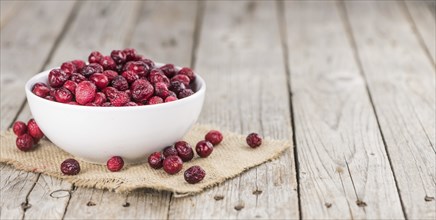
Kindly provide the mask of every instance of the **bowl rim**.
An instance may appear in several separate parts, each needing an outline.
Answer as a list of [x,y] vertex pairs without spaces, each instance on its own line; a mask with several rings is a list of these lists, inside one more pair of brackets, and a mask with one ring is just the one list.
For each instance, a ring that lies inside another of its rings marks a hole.
[[[45,99],[34,94],[31,90],[32,85],[30,85],[31,81],[32,83],[41,82],[37,79],[45,75],[48,77],[49,72],[54,69],[60,67],[55,67],[43,71],[31,77],[25,84],[24,88],[27,96],[31,96],[31,97],[50,105],[54,105],[63,108],[69,108],[81,110],[100,111],[118,111],[141,110],[147,110],[163,108],[169,108],[184,105],[195,99],[200,98],[204,96],[206,88],[206,84],[203,78],[197,73],[195,79],[198,84],[199,88],[193,95],[180,99],[170,102],[162,103],[154,105],[132,106],[119,106],[115,107],[113,106],[109,107],[95,106],[73,105],[65,103],[61,103]],[[161,63],[155,63],[155,65],[159,67],[165,65]],[[183,67],[175,66],[178,71]]]

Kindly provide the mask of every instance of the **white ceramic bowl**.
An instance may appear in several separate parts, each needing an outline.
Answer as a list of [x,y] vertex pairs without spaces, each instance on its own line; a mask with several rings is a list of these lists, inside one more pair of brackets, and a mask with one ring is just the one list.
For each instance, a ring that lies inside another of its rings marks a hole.
[[126,163],[135,163],[145,161],[148,154],[160,150],[164,147],[170,145],[179,140],[187,133],[199,117],[204,101],[206,85],[203,79],[198,74],[193,88],[196,92],[189,97],[171,102],[148,106],[112,107],[97,107],[70,105],[47,100],[37,96],[31,92],[32,86],[37,82],[47,83],[47,77],[50,69],[32,77],[25,85],[26,96],[33,116],[40,128],[49,139],[59,147],[80,159],[90,162],[104,164],[111,156],[121,156]]

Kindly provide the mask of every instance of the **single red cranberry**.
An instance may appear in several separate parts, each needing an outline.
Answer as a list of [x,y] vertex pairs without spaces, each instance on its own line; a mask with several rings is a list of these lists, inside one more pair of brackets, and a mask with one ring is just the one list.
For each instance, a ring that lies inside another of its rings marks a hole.
[[110,102],[106,102],[101,105],[103,107],[112,107],[112,104]]
[[139,61],[144,59],[146,58],[142,55],[136,54],[134,58],[133,57],[133,61]]
[[75,65],[71,62],[64,62],[61,66],[60,70],[61,69],[62,70],[69,76],[77,70]]
[[150,166],[151,167],[155,169],[159,169],[163,167],[163,163],[164,159],[163,155],[159,152],[153,152],[148,158],[148,162]]
[[100,65],[102,66],[104,70],[115,70],[116,68],[116,64],[114,60],[113,61],[112,57],[108,56],[104,56],[100,61]]
[[157,96],[155,96],[151,97],[151,98],[147,100],[147,104],[149,105],[153,105],[163,103],[163,99],[161,97]]
[[148,75],[151,68],[144,63],[145,62],[137,61],[130,61],[126,63],[123,68],[123,71],[130,71],[128,70],[135,72],[140,77],[145,77]]
[[124,160],[119,156],[112,156],[107,162],[107,168],[112,172],[116,172],[122,169],[124,165]]
[[156,85],[154,86],[155,90],[155,95],[160,97],[164,99],[165,98],[169,96],[170,94],[166,84],[162,82],[159,82],[153,85]]
[[147,80],[143,79],[139,79],[132,83],[131,87],[131,91],[132,97],[135,101],[140,102],[142,102],[148,99],[152,96],[154,92],[154,88]]
[[79,83],[86,80],[86,77],[85,76],[78,73],[73,73],[70,78],[70,80],[76,83]]
[[182,83],[178,81],[171,81],[170,84],[169,89],[177,94],[186,89],[186,86]]
[[112,70],[106,70],[101,73],[107,77],[109,82],[113,80],[117,75],[118,77],[118,73]]
[[99,63],[100,61],[103,57],[103,56],[100,52],[96,51],[95,51],[91,52],[91,53],[88,58],[89,63]]
[[159,69],[164,73],[167,78],[171,78],[176,75],[177,71],[174,65],[172,64],[167,64],[165,65],[160,67]]
[[69,89],[68,90],[73,94],[75,94],[75,91],[77,87],[77,83],[71,80],[68,80],[64,83],[63,88]]
[[217,145],[222,142],[223,138],[223,136],[221,132],[216,130],[212,130],[208,132],[205,136],[205,140],[208,141],[214,145],[214,146]]
[[167,96],[164,101],[165,103],[170,102],[177,100],[179,100],[174,96]]
[[55,69],[51,70],[48,76],[48,82],[50,86],[54,88],[58,88],[62,86],[68,79],[68,76],[63,70],[59,69]]
[[129,89],[129,85],[127,79],[120,75],[116,76],[111,82],[112,87],[120,91],[124,91],[128,89]]
[[62,173],[66,175],[77,175],[80,171],[80,165],[78,161],[74,159],[70,158],[62,162],[60,168]]
[[107,98],[114,97],[118,91],[118,90],[112,87],[107,87],[102,90],[102,91],[106,96]]
[[96,104],[97,106],[101,106],[105,101],[106,103],[106,96],[105,94],[101,92],[97,92],[94,99],[92,103]]
[[103,89],[107,87],[109,83],[108,77],[102,73],[93,73],[89,78],[89,80],[95,84],[99,89]]
[[178,98],[181,99],[185,98],[194,94],[194,92],[190,89],[185,89],[178,93]]
[[34,84],[33,89],[32,87],[32,92],[36,95],[40,97],[44,97],[48,95],[49,95],[50,89],[45,83],[39,83],[41,82]]
[[135,72],[131,71],[124,71],[121,75],[126,79],[129,84],[130,84],[137,80],[138,78],[139,80],[139,77]]
[[44,97],[44,99],[52,101],[55,101],[55,98],[53,96],[47,95],[49,96]]
[[171,82],[177,81],[182,83],[187,87],[189,86],[190,80],[188,76],[181,74],[179,74],[171,78]]
[[39,139],[43,138],[44,134],[43,133],[40,129],[38,125],[34,119],[30,119],[28,122],[27,126],[28,128],[28,133],[35,139]]
[[67,103],[73,100],[73,94],[68,89],[64,88],[60,88],[56,90],[55,96],[55,100],[58,102],[63,103]]
[[75,92],[76,98],[76,102],[82,105],[84,105],[93,101],[95,97],[96,91],[96,86],[92,83],[89,81],[83,81],[78,84]]
[[172,175],[178,173],[183,167],[183,162],[180,157],[176,156],[170,156],[166,158],[165,158],[163,162],[163,168],[167,173]]
[[184,67],[178,71],[178,74],[180,74],[188,76],[191,81],[193,81],[195,78],[195,74],[192,69],[191,69],[187,67]]
[[87,64],[82,60],[75,60],[71,61],[75,66],[76,67],[76,71],[78,72]]
[[91,64],[87,65],[83,68],[82,67],[81,73],[83,76],[88,77],[91,75],[95,73],[102,73],[104,70],[103,66],[97,63],[89,63]]
[[199,141],[196,146],[196,151],[199,156],[203,158],[207,157],[211,154],[213,150],[213,146],[210,142],[203,140],[201,141]]
[[123,50],[123,51],[126,56],[126,61],[131,61],[135,59],[136,55],[136,50],[132,48],[127,48]]
[[168,146],[163,149],[163,153],[164,157],[175,156],[179,155],[177,153],[177,151],[174,146]]
[[129,102],[124,105],[125,106],[138,106],[138,104],[134,102]]
[[24,122],[20,121],[16,121],[13,125],[13,131],[15,134],[15,135],[19,136],[23,134],[27,133],[27,126]]
[[24,151],[28,151],[33,149],[35,142],[34,144],[34,140],[31,135],[30,135],[26,133],[17,137],[16,141],[16,145],[19,150]]
[[147,66],[149,71],[155,68],[155,64],[154,61],[150,60],[151,59],[147,59],[143,57],[137,61],[144,63],[143,64]]
[[191,147],[187,142],[183,141],[179,141],[175,143],[174,146],[177,152],[177,154],[182,160],[184,162],[190,161],[194,157],[194,153],[192,148]]
[[256,148],[260,146],[262,143],[262,138],[259,134],[255,133],[251,133],[247,136],[246,140],[247,144],[252,148]]
[[151,70],[148,78],[149,78],[150,83],[155,84],[159,82],[165,83],[164,84],[168,87],[170,84],[170,82],[168,78],[163,74],[161,70],[157,69],[153,69],[155,70]]
[[111,52],[111,56],[112,58],[115,62],[115,63],[119,64],[123,64],[125,63],[127,58],[125,53],[121,50],[114,50]]
[[186,181],[187,182],[191,184],[195,184],[199,182],[205,178],[206,172],[199,166],[193,166],[189,168],[184,172],[184,178]]
[[114,106],[123,106],[129,102],[130,100],[130,98],[126,92],[121,91],[117,91],[113,96],[110,96],[108,97],[113,107]]

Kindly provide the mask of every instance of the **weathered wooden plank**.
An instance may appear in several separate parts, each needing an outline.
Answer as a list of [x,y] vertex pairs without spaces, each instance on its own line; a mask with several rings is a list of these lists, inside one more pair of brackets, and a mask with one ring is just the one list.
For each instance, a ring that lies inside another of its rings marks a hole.
[[291,88],[296,141],[300,166],[300,194],[302,217],[309,219],[400,219],[404,218],[393,175],[373,110],[365,86],[365,82],[359,73],[357,62],[353,59],[353,51],[348,39],[345,27],[335,2],[327,1],[291,1],[285,3]]
[[429,1],[418,0],[420,1],[405,1],[407,8],[407,14],[411,16],[412,24],[416,28],[417,34],[422,41],[424,45],[424,49],[429,55],[433,62],[436,62],[436,21],[434,15],[431,10],[427,2]]
[[385,1],[371,2],[366,1],[352,2],[346,1],[346,8],[357,51],[357,55],[362,65],[362,69],[367,80],[368,86],[386,145],[404,207],[406,216],[411,219],[434,219],[436,215],[436,207],[434,197],[436,196],[435,123],[436,100],[435,95],[435,71],[434,67],[420,48],[419,42],[398,3]]
[[17,14],[18,11],[22,5],[23,2],[19,1],[1,1],[0,4],[0,28],[4,26],[13,16],[13,15]]
[[[286,84],[286,76],[284,67],[283,52],[281,47],[276,8],[275,2],[257,2],[239,1],[234,2],[216,1],[206,3],[195,67],[196,71],[203,76],[208,84],[208,90],[200,122],[216,124],[224,128],[247,134],[253,131],[259,132],[266,136],[291,139],[289,96]],[[169,219],[219,219],[238,218],[242,219],[265,218],[279,219],[288,218],[298,218],[298,205],[297,188],[293,154],[292,150],[288,150],[280,159],[260,166],[203,193],[196,196],[185,198],[173,198],[170,205]]]

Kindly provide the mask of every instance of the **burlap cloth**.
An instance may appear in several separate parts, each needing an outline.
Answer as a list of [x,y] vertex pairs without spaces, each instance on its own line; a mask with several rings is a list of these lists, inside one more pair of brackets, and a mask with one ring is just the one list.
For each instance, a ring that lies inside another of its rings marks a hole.
[[[224,138],[223,142],[216,146],[212,154],[207,158],[200,158],[196,155],[192,161],[184,163],[182,171],[174,175],[169,175],[161,169],[157,170],[153,169],[146,163],[126,166],[119,172],[111,172],[107,170],[106,166],[93,164],[82,161],[78,158],[81,168],[81,172],[75,176],[69,176],[63,175],[60,171],[60,165],[66,158],[73,158],[73,156],[57,147],[46,138],[42,139],[34,150],[27,152],[23,152],[17,149],[15,145],[16,136],[11,131],[1,132],[0,162],[13,165],[17,169],[45,174],[69,181],[80,187],[93,187],[101,189],[106,189],[117,192],[127,192],[141,188],[150,188],[156,190],[164,190],[173,192],[177,196],[184,196],[198,193],[209,187],[222,183],[226,180],[236,176],[248,169],[278,157],[282,152],[290,146],[290,142],[268,139],[264,139],[262,146],[256,149],[251,149],[245,142],[245,136],[240,135],[230,132],[223,132]],[[196,184],[188,184],[184,179],[183,174],[185,170],[194,165],[200,165],[206,172],[206,177],[200,182]],[[209,130],[217,128],[207,125],[195,125],[184,139],[194,147],[198,141],[204,139],[204,136]]]

